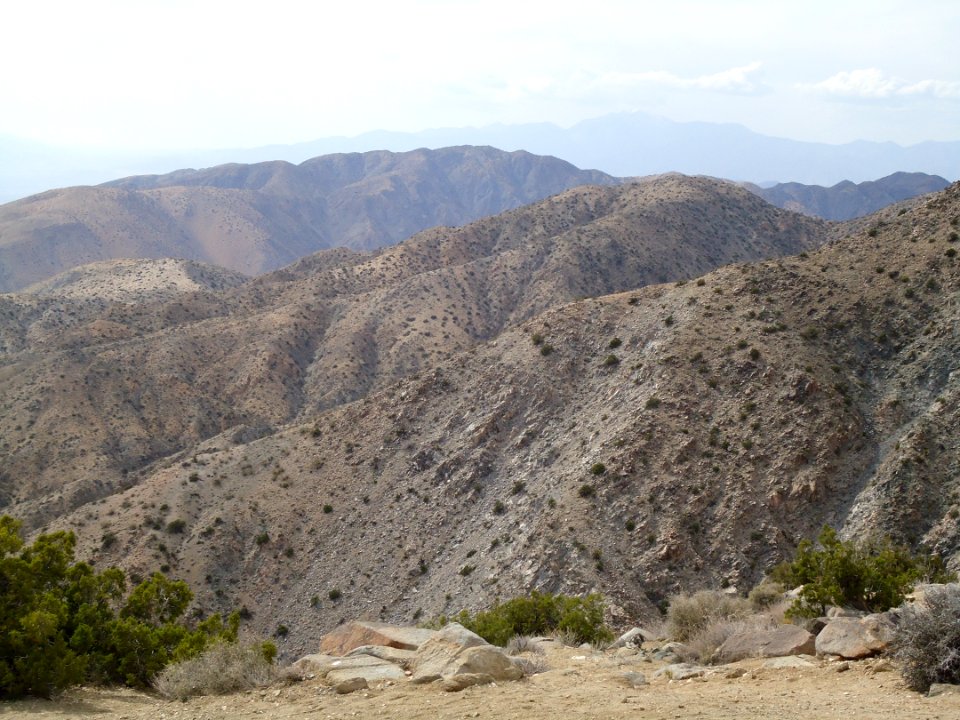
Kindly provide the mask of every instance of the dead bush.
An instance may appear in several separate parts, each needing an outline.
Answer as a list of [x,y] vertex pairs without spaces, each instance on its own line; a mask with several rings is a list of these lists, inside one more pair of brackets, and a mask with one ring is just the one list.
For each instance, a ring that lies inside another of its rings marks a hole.
[[528,653],[541,655],[545,652],[541,645],[533,637],[526,635],[515,635],[510,639],[505,647],[506,653],[511,656],[518,655],[522,653]]
[[161,696],[170,699],[183,699],[193,696],[223,694],[265,686],[276,678],[276,669],[272,662],[272,657],[265,643],[256,642],[236,643],[221,642],[214,645],[195,658],[168,666],[154,678],[154,687]]
[[960,684],[960,606],[960,585],[929,586],[921,600],[903,608],[894,641],[894,654],[901,666],[901,672],[906,684],[914,690],[927,691],[932,683]]
[[783,585],[777,582],[766,579],[753,588],[748,595],[748,598],[754,611],[758,612],[778,603],[784,599],[784,589]]
[[669,637],[682,642],[686,642],[704,630],[711,624],[718,621],[742,619],[751,613],[751,605],[749,601],[741,597],[714,590],[701,590],[692,595],[682,594],[671,597],[667,617],[667,626]]

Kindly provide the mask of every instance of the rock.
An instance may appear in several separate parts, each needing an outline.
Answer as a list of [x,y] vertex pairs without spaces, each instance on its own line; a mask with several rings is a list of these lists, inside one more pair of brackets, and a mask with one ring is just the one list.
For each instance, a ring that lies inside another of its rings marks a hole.
[[626,647],[638,647],[644,642],[653,641],[657,639],[654,634],[639,627],[634,627],[623,634],[610,645],[610,649],[616,649]]
[[748,630],[731,635],[716,652],[721,662],[733,662],[748,657],[780,657],[803,654],[813,655],[816,650],[816,637],[801,627],[790,625],[781,625],[775,628],[767,630]]
[[309,675],[323,677],[334,666],[332,664],[342,659],[337,657],[323,654],[311,654],[301,658],[284,670],[284,675],[290,679],[303,679]]
[[827,618],[829,619],[845,617],[852,618],[857,618],[864,617],[866,613],[854,609],[835,606],[830,606],[827,611]]
[[363,655],[339,659],[332,663],[323,675],[329,684],[336,684],[343,681],[359,677],[364,679],[368,682],[377,682],[385,680],[403,680],[406,676],[402,668],[391,662],[370,656]]
[[815,618],[810,618],[805,620],[802,627],[813,635],[818,635],[829,621],[828,618],[822,617]]
[[441,686],[444,691],[453,692],[460,691],[470,686],[489,684],[494,682],[494,678],[488,674],[478,673],[462,673],[443,680]]
[[488,674],[496,680],[517,680],[523,676],[523,671],[501,650],[489,644],[477,635],[455,623],[451,623],[438,632],[419,649],[411,665],[414,681],[421,681],[422,678],[440,676],[444,678],[459,674]]
[[663,661],[679,661],[680,658],[679,651],[685,646],[681,643],[675,642],[671,642],[653,651],[652,656],[654,660]]
[[360,646],[380,646],[408,650],[415,650],[436,634],[437,631],[370,621],[353,621],[339,627],[322,638],[319,653],[341,656]]
[[622,677],[625,684],[630,687],[635,688],[648,684],[647,680],[644,674],[639,672],[630,671],[623,673]]
[[736,679],[744,676],[747,672],[745,668],[739,667],[735,667],[729,669],[724,672],[724,678],[729,679]]
[[361,677],[355,677],[342,681],[335,685],[335,690],[337,694],[348,694],[368,687],[367,681]]
[[660,669],[654,675],[655,678],[662,677],[666,677],[673,680],[682,680],[704,676],[706,668],[685,663],[675,663]]
[[391,647],[366,645],[355,648],[348,653],[345,657],[352,657],[364,655],[370,656],[384,660],[403,666],[411,662],[416,656],[416,651],[399,649]]
[[793,668],[800,668],[815,667],[814,663],[802,657],[796,656],[788,656],[784,657],[777,657],[767,661],[763,665],[764,668],[772,669]]
[[881,613],[859,618],[842,617],[831,619],[817,637],[815,645],[817,655],[832,655],[847,659],[859,659],[877,654],[889,648],[895,627],[889,614]]

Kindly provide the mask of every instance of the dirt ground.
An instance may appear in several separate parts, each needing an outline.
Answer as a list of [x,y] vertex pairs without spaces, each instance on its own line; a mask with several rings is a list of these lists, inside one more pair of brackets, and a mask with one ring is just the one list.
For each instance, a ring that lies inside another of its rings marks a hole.
[[[895,669],[884,660],[849,663],[847,671],[839,671],[840,663],[813,660],[813,667],[775,669],[764,666],[764,660],[749,660],[719,668],[702,678],[680,681],[652,677],[660,665],[634,657],[619,658],[609,654],[567,648],[550,649],[546,657],[549,670],[518,682],[471,688],[457,693],[443,692],[438,685],[415,686],[402,683],[372,688],[341,696],[316,679],[294,684],[279,683],[269,688],[226,696],[195,698],[185,702],[167,701],[152,695],[124,689],[79,688],[54,701],[34,700],[0,703],[0,715],[12,718],[102,718],[106,720],[217,720],[231,718],[373,718],[423,720],[561,718],[568,720],[635,718],[748,718],[784,720],[850,719],[949,720],[960,718],[960,692],[929,697],[907,690]],[[650,682],[635,689],[625,682],[624,672],[642,672]],[[740,677],[729,677],[737,667],[744,671]]]

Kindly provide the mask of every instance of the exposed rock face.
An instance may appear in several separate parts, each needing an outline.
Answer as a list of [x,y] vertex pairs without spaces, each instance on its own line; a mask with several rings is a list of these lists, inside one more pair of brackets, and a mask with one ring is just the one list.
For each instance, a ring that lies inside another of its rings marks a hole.
[[463,674],[488,676],[494,680],[519,680],[523,674],[522,670],[501,650],[489,644],[479,636],[467,630],[457,623],[450,623],[438,632],[418,649],[417,656],[412,664],[412,681],[423,682],[429,679],[446,678]]
[[352,621],[341,626],[324,636],[320,644],[320,653],[328,655],[343,656],[363,646],[379,646],[411,651],[415,650],[436,635],[436,631],[412,627],[399,626],[386,623],[369,621]]
[[831,619],[816,638],[816,654],[821,655],[830,655],[848,659],[860,659],[878,654],[888,649],[893,638],[895,626],[892,616],[888,613],[879,613],[860,618],[840,617]]
[[781,625],[772,629],[749,630],[730,636],[718,650],[718,657],[723,662],[732,662],[749,657],[781,657],[805,654],[812,656],[815,652],[816,637],[801,627],[790,625]]

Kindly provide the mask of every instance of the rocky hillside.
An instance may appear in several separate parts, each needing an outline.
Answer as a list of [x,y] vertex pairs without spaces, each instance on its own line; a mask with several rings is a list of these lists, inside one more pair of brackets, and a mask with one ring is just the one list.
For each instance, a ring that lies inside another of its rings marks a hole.
[[[827,522],[855,536],[884,533],[960,562],[957,356],[960,186],[832,231],[834,241],[816,250],[826,227],[773,209],[734,186],[699,179],[663,178],[645,185],[572,191],[538,205],[447,234],[431,232],[376,255],[324,254],[234,290],[187,296],[156,311],[125,305],[52,333],[9,298],[24,330],[11,334],[3,381],[6,509],[50,526],[78,528],[82,554],[141,573],[163,567],[197,587],[200,613],[245,605],[257,630],[290,629],[280,643],[287,657],[312,649],[321,633],[351,617],[409,622],[529,591],[604,592],[614,603],[615,619],[643,619],[676,590],[727,584],[743,591]],[[796,256],[759,263],[736,262],[694,278],[565,303],[595,277],[602,293],[618,267],[639,270],[656,245],[630,251],[674,231],[684,248],[743,253],[742,239],[785,250],[783,232],[810,247]],[[358,310],[344,299],[364,297],[400,314],[358,315],[350,335],[336,327]],[[554,304],[537,302],[542,267],[565,268],[569,279],[548,285]],[[651,223],[643,235],[615,229]],[[373,362],[375,380],[357,384]],[[372,294],[396,282],[396,295]],[[509,242],[507,228],[524,228]]]
[[220,166],[203,170],[184,170],[162,176],[133,177],[96,187],[77,187],[54,190],[0,206],[0,291],[13,291],[80,265],[108,259],[181,257],[211,263],[250,275],[275,269],[322,249],[341,246],[368,250],[393,244],[421,230],[438,225],[458,225],[524,205],[581,184],[612,184],[617,181],[601,172],[580,170],[556,158],[535,156],[525,152],[504,152],[488,147],[459,147],[402,153],[374,152],[318,157],[297,165],[281,162]]
[[829,220],[848,220],[867,215],[894,203],[941,190],[948,186],[949,182],[941,177],[924,173],[898,172],[878,180],[858,183],[844,181],[830,187],[797,183],[781,183],[765,189],[751,184],[744,185],[775,206]]

